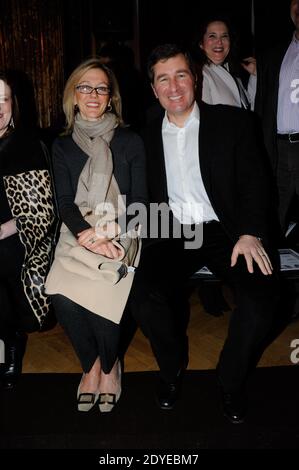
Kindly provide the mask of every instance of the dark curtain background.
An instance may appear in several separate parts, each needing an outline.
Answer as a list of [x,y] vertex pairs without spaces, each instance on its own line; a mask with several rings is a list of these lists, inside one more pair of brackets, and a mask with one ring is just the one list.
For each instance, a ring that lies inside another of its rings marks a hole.
[[237,2],[230,0],[222,1],[182,0],[178,2],[171,0],[0,0],[0,68],[8,67],[17,69],[25,73],[32,85],[37,106],[38,122],[41,127],[54,126],[61,117],[61,98],[65,80],[73,69],[84,59],[99,52],[99,48],[107,41],[114,41],[129,45],[135,53],[135,61],[141,72],[146,84],[145,69],[146,59],[150,50],[159,43],[180,41],[190,45],[198,32],[199,25],[203,18],[217,12],[229,16],[239,36],[240,57],[245,57],[268,47],[275,47],[276,43],[290,35],[293,29],[289,14],[290,0],[278,0],[274,2],[255,0],[255,37],[251,31],[251,0],[244,0]]
[[[64,80],[63,47],[62,0],[21,0],[0,0],[0,68],[9,68],[15,70],[18,79],[19,99],[21,112],[28,113],[28,120],[32,125],[37,124],[41,127],[48,127],[59,118],[61,111],[61,99]],[[37,110],[33,109],[35,104]]]

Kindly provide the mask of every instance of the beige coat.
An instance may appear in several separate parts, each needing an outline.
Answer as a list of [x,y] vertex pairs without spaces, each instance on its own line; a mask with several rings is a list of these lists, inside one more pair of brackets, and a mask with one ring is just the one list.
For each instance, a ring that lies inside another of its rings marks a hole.
[[[73,235],[63,223],[58,244],[56,248],[54,261],[46,281],[46,291],[48,295],[61,294],[94,313],[102,316],[116,323],[120,322],[131,288],[134,276],[134,270],[129,270],[125,276],[121,277],[119,269],[126,268],[121,261],[109,260],[103,256],[91,252],[80,246]],[[141,242],[137,237],[134,242],[134,246],[131,254],[130,265],[134,267],[138,266],[140,256]]]

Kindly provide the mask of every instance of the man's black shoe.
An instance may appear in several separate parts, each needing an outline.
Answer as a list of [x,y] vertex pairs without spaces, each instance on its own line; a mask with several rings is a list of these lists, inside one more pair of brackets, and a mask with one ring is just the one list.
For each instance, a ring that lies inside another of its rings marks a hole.
[[247,402],[245,394],[242,392],[227,393],[222,391],[222,403],[224,415],[228,418],[231,423],[236,424],[240,424],[244,422],[247,410]]
[[179,380],[173,383],[168,383],[164,381],[161,379],[158,387],[157,396],[158,403],[161,409],[165,410],[169,410],[173,409],[174,405],[177,400],[179,396],[180,382]]
[[160,380],[157,392],[157,400],[159,405],[161,409],[165,410],[169,410],[173,409],[175,403],[180,396],[182,381],[183,376],[187,366],[187,361],[179,371],[174,381],[172,382],[167,382],[160,378]]

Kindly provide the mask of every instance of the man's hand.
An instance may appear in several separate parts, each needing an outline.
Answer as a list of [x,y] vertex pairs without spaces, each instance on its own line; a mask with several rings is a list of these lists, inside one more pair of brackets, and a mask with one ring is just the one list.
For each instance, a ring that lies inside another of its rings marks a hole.
[[247,264],[247,268],[250,273],[254,273],[253,266],[253,260],[255,260],[259,267],[261,271],[264,275],[268,275],[272,274],[273,269],[269,258],[260,240],[254,236],[248,235],[242,235],[234,246],[231,258],[231,267],[235,267],[239,255],[244,255]]

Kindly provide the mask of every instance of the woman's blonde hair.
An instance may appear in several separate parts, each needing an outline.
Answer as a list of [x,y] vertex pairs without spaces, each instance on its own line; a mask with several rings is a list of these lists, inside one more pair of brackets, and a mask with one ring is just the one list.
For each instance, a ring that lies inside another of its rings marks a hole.
[[82,76],[91,69],[100,69],[107,75],[110,89],[111,108],[110,112],[114,113],[117,118],[118,124],[123,125],[121,99],[117,80],[113,72],[106,65],[102,64],[98,58],[91,58],[81,63],[71,74],[66,83],[63,96],[63,109],[66,119],[66,133],[68,134],[72,132],[74,125],[76,111],[74,106],[75,88],[78,84]]

